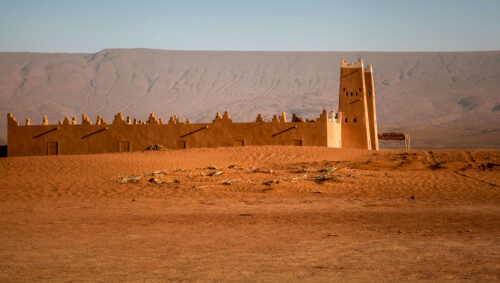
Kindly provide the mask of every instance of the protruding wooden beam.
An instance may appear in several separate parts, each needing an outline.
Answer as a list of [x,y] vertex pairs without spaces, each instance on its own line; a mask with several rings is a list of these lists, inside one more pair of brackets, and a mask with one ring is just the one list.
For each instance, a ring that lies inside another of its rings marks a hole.
[[360,70],[357,70],[353,71],[343,76],[343,78],[344,78],[355,73],[359,71]]
[[281,134],[293,129],[295,129],[298,127],[295,125],[291,127],[281,131],[271,136],[274,137]]
[[54,128],[45,132],[42,133],[32,137],[34,138],[32,139],[35,139],[41,136],[45,135],[54,131],[59,130],[59,127],[55,127],[57,128]]
[[203,127],[188,133],[181,136],[179,137],[182,138],[183,138],[190,135],[203,130],[208,129],[208,126],[205,126]]
[[102,128],[92,133],[86,135],[81,138],[84,139],[90,136],[94,135],[103,131],[109,130],[108,129],[108,127],[103,127],[105,128]]

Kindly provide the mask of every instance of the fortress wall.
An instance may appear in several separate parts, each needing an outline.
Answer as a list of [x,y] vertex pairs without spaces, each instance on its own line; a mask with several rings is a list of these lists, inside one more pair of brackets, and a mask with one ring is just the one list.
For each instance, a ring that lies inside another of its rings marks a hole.
[[76,118],[67,117],[55,125],[50,125],[45,116],[41,125],[32,125],[30,120],[26,118],[26,125],[20,125],[10,112],[7,117],[8,135],[8,156],[64,154],[87,154],[140,151],[157,144],[169,149],[262,145],[320,146],[342,148],[378,149],[378,140],[373,73],[370,65],[365,71],[361,58],[358,62],[350,64],[342,59],[339,95],[339,111],[336,117],[334,112],[329,115],[325,109],[317,120],[304,122],[302,118],[293,115],[292,122],[288,122],[284,111],[281,116],[275,115],[271,122],[265,122],[259,114],[255,122],[243,123],[234,123],[227,112],[223,116],[218,113],[212,123],[202,123],[192,124],[188,121],[182,122],[174,115],[165,123],[152,114],[146,122],[125,120],[119,112],[111,124],[106,124],[99,115],[94,125],[84,114],[81,124],[77,124]]
[[8,156],[42,155],[53,154],[89,154],[119,152],[139,151],[144,150],[151,145],[158,144],[170,149],[259,145],[293,145],[316,146],[334,146],[340,142],[330,142],[329,139],[340,139],[331,129],[340,129],[340,121],[328,117],[325,109],[320,117],[313,122],[286,122],[285,114],[276,118],[271,122],[265,122],[258,118],[256,122],[242,123],[233,123],[227,112],[222,118],[219,113],[213,123],[198,123],[194,124],[179,122],[175,116],[170,119],[169,123],[164,124],[153,116],[144,124],[127,123],[119,112],[112,124],[102,124],[102,120],[98,120],[100,124],[92,124],[84,120],[81,124],[75,125],[76,121],[70,122],[68,118],[58,125],[20,125],[12,115],[8,113]]
[[370,125],[368,117],[368,109],[367,104],[365,78],[363,64],[361,58],[357,63],[349,64],[344,60],[342,60],[341,67],[339,95],[339,111],[342,115],[342,128],[341,130],[342,148],[348,148],[371,149]]

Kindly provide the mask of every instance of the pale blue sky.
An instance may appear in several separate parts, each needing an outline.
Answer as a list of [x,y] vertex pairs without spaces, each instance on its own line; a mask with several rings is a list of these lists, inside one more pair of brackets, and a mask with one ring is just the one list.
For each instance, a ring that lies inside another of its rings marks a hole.
[[500,0],[340,0],[336,1],[306,0],[300,1],[244,0],[179,0],[175,1],[89,0],[74,1],[70,0],[0,0],[0,51],[71,52],[94,52],[107,48],[144,48],[190,50],[286,50],[335,51],[455,51],[500,50]]

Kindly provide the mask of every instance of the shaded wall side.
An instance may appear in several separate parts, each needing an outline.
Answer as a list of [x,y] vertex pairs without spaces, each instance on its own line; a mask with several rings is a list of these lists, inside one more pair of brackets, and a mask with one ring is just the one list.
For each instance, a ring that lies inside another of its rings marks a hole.
[[364,70],[362,64],[355,67],[341,67],[340,77],[339,100],[339,112],[342,113],[342,125],[341,130],[342,148],[371,149],[371,142],[367,106]]
[[[378,133],[377,120],[376,111],[375,98],[374,81],[373,76],[373,72],[369,71],[365,71],[365,78],[366,90],[367,104],[369,124],[372,149],[377,150],[379,149]],[[371,70],[371,65],[368,69]]]

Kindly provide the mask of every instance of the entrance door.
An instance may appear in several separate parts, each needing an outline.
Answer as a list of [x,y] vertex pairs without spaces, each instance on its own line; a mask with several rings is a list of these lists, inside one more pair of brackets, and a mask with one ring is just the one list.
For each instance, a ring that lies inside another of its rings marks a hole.
[[58,142],[47,142],[47,155],[58,155]]
[[244,140],[236,140],[233,142],[233,146],[244,146]]
[[184,141],[177,141],[177,148],[180,149],[186,149],[186,142]]
[[119,144],[119,152],[130,152],[130,142],[126,141],[120,141]]

